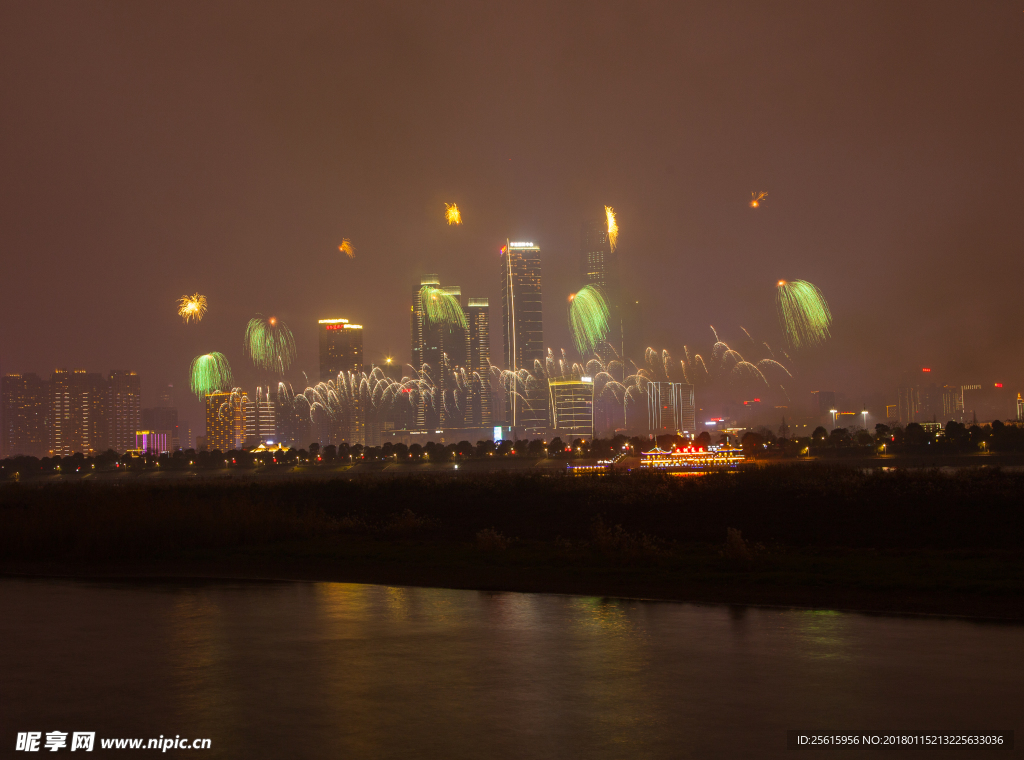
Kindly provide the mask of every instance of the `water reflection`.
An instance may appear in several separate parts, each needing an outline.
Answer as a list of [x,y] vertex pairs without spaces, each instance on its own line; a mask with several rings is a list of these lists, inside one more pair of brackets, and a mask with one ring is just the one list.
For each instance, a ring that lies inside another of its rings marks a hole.
[[1012,729],[1022,702],[1023,629],[950,620],[885,618],[808,611],[686,605],[584,597],[491,593],[345,584],[257,584],[143,585],[0,580],[0,675],[6,694],[1,730],[97,730],[101,736],[209,735],[215,748],[203,757],[485,757],[494,758],[783,756],[788,728],[977,727]]

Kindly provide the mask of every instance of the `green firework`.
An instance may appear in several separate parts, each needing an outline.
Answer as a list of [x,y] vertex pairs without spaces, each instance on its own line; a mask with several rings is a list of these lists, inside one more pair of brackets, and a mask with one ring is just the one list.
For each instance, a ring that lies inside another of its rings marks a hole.
[[293,335],[286,324],[274,317],[265,318],[260,314],[248,321],[243,346],[256,367],[261,369],[282,372],[290,366],[296,357],[296,348]]
[[457,298],[441,289],[425,284],[419,291],[420,300],[428,321],[434,324],[440,324],[452,327],[458,326],[468,330],[468,325],[465,315]]
[[594,352],[597,345],[607,336],[609,329],[609,308],[599,288],[587,285],[570,299],[569,308],[569,322],[576,346],[582,356],[586,356]]
[[201,401],[207,394],[230,389],[232,384],[232,372],[227,359],[221,352],[213,352],[195,358],[191,364],[190,373],[191,390]]
[[798,280],[794,281],[779,281],[778,286],[778,310],[783,329],[790,344],[795,349],[818,345],[829,338],[829,328],[831,317],[826,301],[817,287],[807,281]]

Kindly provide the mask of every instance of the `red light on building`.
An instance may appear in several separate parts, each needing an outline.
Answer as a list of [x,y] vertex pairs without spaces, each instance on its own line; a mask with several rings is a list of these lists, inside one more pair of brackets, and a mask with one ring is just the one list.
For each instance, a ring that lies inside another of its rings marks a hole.
[[1000,383],[995,383],[995,387],[998,388],[1002,388],[1004,384]]
[[929,372],[932,370],[929,368],[922,368],[922,372]]

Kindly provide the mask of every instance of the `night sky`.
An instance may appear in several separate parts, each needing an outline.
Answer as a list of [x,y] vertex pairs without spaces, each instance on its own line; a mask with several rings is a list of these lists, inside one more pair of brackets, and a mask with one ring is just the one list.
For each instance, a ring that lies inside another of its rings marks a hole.
[[[193,355],[225,351],[244,387],[255,380],[241,349],[246,319],[258,312],[276,315],[294,329],[300,368],[317,377],[315,320],[338,315],[364,324],[367,362],[389,355],[410,361],[410,286],[425,271],[492,301],[492,361],[500,361],[498,250],[507,238],[536,241],[545,256],[545,344],[570,348],[565,297],[577,289],[580,222],[610,204],[618,211],[623,282],[644,304],[648,344],[681,357],[683,343],[708,353],[712,326],[743,354],[743,327],[774,346],[782,343],[774,302],[777,279],[808,279],[823,290],[834,316],[829,346],[793,358],[795,401],[817,387],[835,388],[854,401],[893,400],[900,372],[931,365],[938,381],[1024,384],[1020,256],[1024,229],[1024,9],[1020,2],[886,2],[871,3],[448,3],[6,3],[0,6],[0,131],[1,369],[48,373],[55,367],[138,369],[148,406],[160,385],[173,382],[186,409],[187,370]],[[197,291],[209,297],[209,313],[200,325],[182,325],[175,299]],[[458,202],[465,224],[448,228],[443,203]],[[354,242],[355,260],[337,252],[343,236]],[[751,191],[769,193],[760,209],[748,207]]]

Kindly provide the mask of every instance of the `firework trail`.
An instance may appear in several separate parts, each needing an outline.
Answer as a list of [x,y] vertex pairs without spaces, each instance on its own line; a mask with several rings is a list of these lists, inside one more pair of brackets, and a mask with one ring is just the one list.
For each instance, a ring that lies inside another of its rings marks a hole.
[[260,369],[281,372],[290,367],[296,356],[296,345],[291,331],[283,322],[274,317],[265,318],[261,315],[257,315],[248,322],[245,334],[244,347],[256,367]]
[[190,320],[198,323],[206,313],[207,307],[207,300],[205,296],[197,293],[190,297],[186,295],[181,297],[178,301],[178,315],[182,317],[186,325]]
[[594,352],[599,343],[605,339],[609,330],[609,308],[601,291],[598,287],[587,285],[573,296],[570,296],[569,307],[569,324],[578,352],[584,357]]
[[831,315],[822,294],[813,284],[802,280],[790,281],[780,280],[777,285],[777,299],[780,321],[790,346],[795,349],[815,346],[822,343],[830,337],[828,328],[831,322]]
[[610,247],[610,251],[614,252],[617,246],[617,238],[619,230],[616,220],[616,215],[613,208],[609,206],[605,206],[608,239]]
[[760,206],[760,202],[767,197],[767,192],[761,192],[757,193],[751,193],[751,200],[749,204],[750,208],[757,208]]
[[338,246],[339,251],[345,254],[350,259],[354,258],[354,248],[351,242],[348,238],[343,238],[342,243]]
[[446,220],[449,226],[454,225],[461,225],[462,223],[461,213],[456,203],[449,204],[445,202],[445,214]]
[[231,388],[232,375],[230,366],[225,356],[218,351],[194,358],[190,368],[190,382],[192,391],[201,401],[208,394]]
[[465,315],[457,298],[441,289],[425,284],[419,291],[419,297],[424,311],[429,322],[453,327],[458,326],[468,330],[468,325]]

